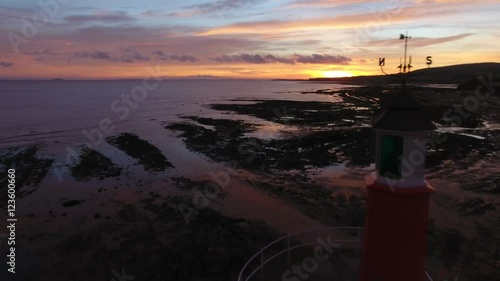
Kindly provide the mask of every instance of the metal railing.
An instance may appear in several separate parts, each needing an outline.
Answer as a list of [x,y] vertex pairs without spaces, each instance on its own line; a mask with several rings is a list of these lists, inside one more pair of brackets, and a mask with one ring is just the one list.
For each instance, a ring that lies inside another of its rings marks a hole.
[[[284,253],[287,253],[287,262],[290,263],[290,251],[298,248],[310,246],[319,243],[315,240],[314,242],[303,241],[298,245],[291,246],[292,239],[297,239],[300,235],[317,233],[322,232],[335,232],[337,234],[341,231],[355,231],[356,240],[342,239],[338,239],[328,242],[340,245],[343,243],[351,243],[353,242],[358,243],[357,249],[358,253],[360,249],[359,245],[361,241],[361,235],[363,228],[361,227],[331,227],[327,228],[321,228],[302,231],[284,236],[272,242],[263,248],[248,260],[240,272],[238,277],[238,281],[247,281],[254,276],[255,273],[260,270],[261,276],[263,278],[263,270],[265,265]],[[273,246],[286,240],[286,249],[281,250],[269,257],[265,257],[265,252]],[[260,259],[260,265],[244,278],[245,271],[250,270],[249,265],[258,259]],[[313,237],[318,238],[318,234]]]
[[[282,254],[287,253],[286,261],[290,264],[290,251],[296,249],[313,245],[318,243],[317,240],[313,242],[305,242],[292,246],[291,241],[301,235],[323,232],[333,232],[346,231],[355,231],[356,240],[345,240],[339,239],[328,242],[330,243],[334,243],[340,246],[343,243],[357,243],[356,250],[359,254],[363,227],[330,227],[328,228],[322,228],[306,230],[287,235],[272,242],[263,248],[248,260],[240,272],[238,277],[238,281],[247,281],[251,279],[257,271],[260,271],[261,279],[263,279],[264,270],[264,266]],[[286,241],[286,249],[281,250],[269,257],[265,258],[265,252],[273,246],[283,241]],[[249,265],[258,259],[259,259],[260,264],[244,278],[245,271],[250,270]],[[425,276],[428,281],[433,281],[427,270],[425,272]],[[316,238],[320,237],[319,235],[315,235]]]
[[426,276],[429,281],[433,281],[433,280],[427,271],[425,271]]

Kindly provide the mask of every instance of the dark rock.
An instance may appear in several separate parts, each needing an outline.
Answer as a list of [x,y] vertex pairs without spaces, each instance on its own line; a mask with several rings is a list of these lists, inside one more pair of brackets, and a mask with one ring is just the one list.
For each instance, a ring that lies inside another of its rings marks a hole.
[[475,91],[479,88],[481,91],[481,93],[486,93],[487,90],[490,94],[499,94],[500,92],[500,86],[498,86],[498,83],[499,79],[491,81],[488,80],[488,77],[483,77],[482,81],[480,80],[476,77],[471,79],[470,79],[460,84],[457,88],[457,90],[462,91]]
[[101,180],[110,177],[115,177],[121,174],[122,169],[116,165],[107,157],[96,150],[85,147],[81,152],[79,161],[75,166],[70,167],[72,175],[76,180],[81,181],[87,181],[93,178],[98,178]]
[[111,137],[106,138],[107,142],[123,151],[128,155],[133,158],[138,160],[138,164],[143,165],[145,170],[148,171],[157,172],[164,171],[168,168],[173,168],[173,166],[162,153],[158,148],[147,141],[140,138],[136,135],[131,133],[124,133],[117,136]]
[[63,205],[63,207],[72,207],[80,204],[84,201],[76,200],[72,200],[70,201],[65,202],[61,205]]

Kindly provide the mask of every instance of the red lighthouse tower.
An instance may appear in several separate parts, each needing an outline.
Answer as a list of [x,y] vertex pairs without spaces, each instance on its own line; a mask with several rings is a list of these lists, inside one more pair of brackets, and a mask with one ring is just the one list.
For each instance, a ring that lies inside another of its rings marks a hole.
[[374,120],[373,127],[376,133],[376,172],[366,177],[367,187],[367,215],[366,215],[361,274],[361,281],[422,281],[425,277],[425,260],[427,244],[427,234],[430,195],[435,191],[425,180],[424,175],[425,169],[426,141],[428,133],[436,128],[427,117],[416,102],[407,92],[403,85],[403,90],[390,103],[378,118]]

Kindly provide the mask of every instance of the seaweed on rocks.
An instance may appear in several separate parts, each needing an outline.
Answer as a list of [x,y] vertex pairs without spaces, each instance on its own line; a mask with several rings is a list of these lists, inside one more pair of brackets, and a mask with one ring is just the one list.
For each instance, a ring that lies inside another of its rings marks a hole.
[[[19,151],[19,147],[10,151],[0,157],[0,191],[7,188],[8,184],[8,171],[14,168],[16,177],[15,179],[16,197],[22,197],[28,195],[35,191],[34,187],[38,186],[48,173],[53,163],[53,159],[40,158],[37,156],[40,149],[38,145],[31,145]],[[30,189],[26,189],[23,187],[30,187]]]
[[373,156],[372,133],[369,128],[357,128],[349,130],[330,130],[318,131],[302,136],[291,136],[285,139],[274,139],[266,141],[256,138],[246,136],[243,134],[252,129],[242,121],[210,119],[205,118],[203,121],[214,126],[214,130],[190,123],[175,123],[165,127],[170,130],[178,131],[189,149],[206,155],[215,161],[227,163],[237,163],[240,167],[258,171],[299,169],[304,170],[305,166],[324,167],[337,163],[348,163],[348,165],[368,165],[374,162]]
[[93,178],[97,178],[101,179],[112,177],[118,177],[121,173],[122,169],[112,162],[111,159],[105,156],[99,152],[95,150],[90,148],[84,147],[81,151],[79,158],[80,158],[78,163],[70,168],[72,175],[76,180],[81,181],[87,181]]
[[124,151],[128,155],[133,158],[138,160],[138,163],[144,166],[145,170],[155,172],[165,171],[169,168],[172,168],[173,166],[162,153],[158,148],[147,141],[140,138],[136,135],[131,133],[122,133],[121,135],[106,138],[107,142],[116,147]]

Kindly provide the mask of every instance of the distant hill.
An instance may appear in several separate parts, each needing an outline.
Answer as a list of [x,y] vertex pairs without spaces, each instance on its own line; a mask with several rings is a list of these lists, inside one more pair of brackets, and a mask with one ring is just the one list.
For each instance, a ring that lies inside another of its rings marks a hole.
[[[433,67],[426,69],[422,69],[414,71],[409,74],[408,82],[421,83],[457,84],[461,84],[469,81],[469,84],[480,75],[488,77],[490,73],[495,77],[500,77],[500,63],[478,63],[474,64],[466,64],[438,67]],[[342,78],[314,78],[308,80],[310,81],[329,81],[337,83],[352,84],[380,84],[397,83],[400,77],[400,74],[388,75],[390,76],[383,75],[350,77]],[[494,80],[499,81],[499,79],[495,79]]]
[[487,77],[490,73],[496,76],[500,75],[500,63],[478,63],[474,64],[465,64],[441,67],[432,68],[417,70],[412,72],[412,76],[417,80],[422,80],[428,83],[445,83],[460,84],[470,79],[475,78],[481,75]]

